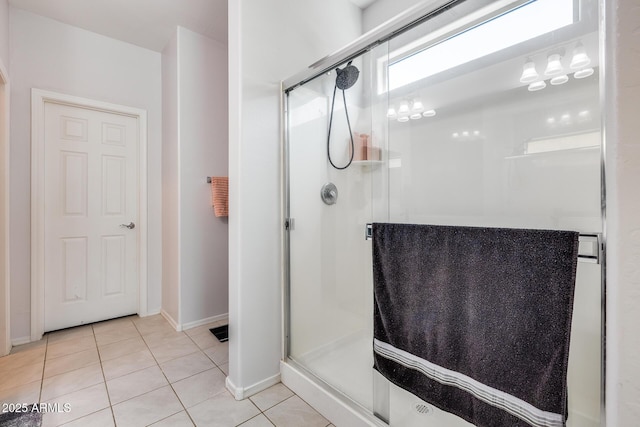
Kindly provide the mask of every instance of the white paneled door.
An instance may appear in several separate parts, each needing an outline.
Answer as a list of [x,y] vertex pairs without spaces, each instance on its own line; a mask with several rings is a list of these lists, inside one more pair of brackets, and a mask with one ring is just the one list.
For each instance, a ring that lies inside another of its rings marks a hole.
[[139,282],[138,241],[138,197],[139,193],[138,166],[138,118],[134,117],[50,102],[46,102],[44,112],[44,222],[44,330],[49,331],[136,313],[138,309]]

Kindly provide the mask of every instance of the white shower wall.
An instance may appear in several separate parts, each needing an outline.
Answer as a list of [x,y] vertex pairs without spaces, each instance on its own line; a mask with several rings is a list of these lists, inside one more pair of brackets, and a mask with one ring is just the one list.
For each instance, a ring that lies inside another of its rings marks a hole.
[[[344,171],[333,169],[326,160],[327,151],[326,138],[332,99],[333,81],[326,79],[318,85],[311,85],[293,93],[290,103],[292,109],[290,130],[291,154],[297,158],[290,165],[290,194],[295,195],[296,202],[291,211],[295,226],[291,244],[292,280],[305,284],[304,288],[291,294],[291,305],[294,317],[301,320],[292,324],[291,352],[302,358],[315,355],[319,346],[328,349],[338,346],[368,328],[370,311],[361,303],[368,299],[371,278],[366,267],[370,261],[364,236],[364,226],[371,216],[371,182],[365,166],[356,163]],[[334,111],[331,142],[332,159],[337,166],[347,165],[350,140],[341,93],[338,91]],[[370,133],[370,110],[359,108],[362,88],[361,82],[347,92],[348,110],[353,133]],[[338,188],[338,199],[335,205],[325,205],[320,196],[322,186],[330,181]],[[299,246],[295,242],[316,242]],[[298,99],[304,103],[298,106]]]
[[[562,229],[567,228],[587,233],[598,233],[602,230],[600,179],[599,168],[601,155],[600,148],[598,81],[594,79],[564,92],[567,97],[586,91],[592,94],[591,98],[552,108],[546,106],[557,104],[556,93],[551,91],[538,95],[519,91],[500,102],[489,100],[481,107],[453,113],[449,110],[435,117],[407,123],[390,122],[389,156],[402,166],[389,169],[391,190],[388,199],[380,202],[391,206],[391,218],[395,221],[419,223],[454,223],[461,225]],[[554,151],[525,155],[522,148],[531,141],[551,141],[566,133],[588,147],[582,149]],[[569,112],[575,117],[582,111],[588,111],[591,118],[583,124],[550,126],[547,120]]]

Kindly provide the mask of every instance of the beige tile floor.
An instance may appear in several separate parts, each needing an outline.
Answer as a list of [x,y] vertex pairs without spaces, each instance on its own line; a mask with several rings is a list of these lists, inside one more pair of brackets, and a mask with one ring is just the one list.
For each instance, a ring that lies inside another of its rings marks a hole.
[[209,331],[215,323],[177,333],[160,315],[143,318],[132,316],[46,334],[41,341],[13,348],[10,355],[0,358],[0,403],[46,403],[60,411],[44,412],[43,426],[120,427],[138,426],[171,427],[193,426],[294,427],[322,427],[331,426],[327,420],[285,386],[278,384],[243,401],[236,401],[225,387],[225,377],[228,370],[228,343],[220,343]]

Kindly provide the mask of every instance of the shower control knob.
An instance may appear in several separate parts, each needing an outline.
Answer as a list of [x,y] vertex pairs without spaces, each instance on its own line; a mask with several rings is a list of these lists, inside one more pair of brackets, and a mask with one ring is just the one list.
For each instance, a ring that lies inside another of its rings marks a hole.
[[336,186],[332,183],[327,183],[322,186],[321,192],[321,198],[324,203],[328,205],[334,205],[337,201],[338,195],[338,191]]

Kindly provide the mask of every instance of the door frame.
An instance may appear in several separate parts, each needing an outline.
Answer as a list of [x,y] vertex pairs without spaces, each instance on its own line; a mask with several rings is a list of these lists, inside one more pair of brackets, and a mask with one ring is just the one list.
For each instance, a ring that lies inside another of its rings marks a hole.
[[45,104],[51,103],[130,116],[138,119],[138,178],[139,186],[138,201],[139,223],[136,227],[139,233],[138,248],[139,272],[138,315],[142,317],[147,316],[147,294],[148,290],[147,269],[147,228],[148,220],[147,201],[147,114],[146,110],[33,88],[31,96],[31,341],[37,341],[43,337],[45,325],[44,321],[45,307],[44,295],[45,291],[44,268],[45,245],[44,247],[45,228],[44,190],[45,182],[44,176]]
[[0,161],[4,163],[3,168],[4,168],[3,185],[0,189],[4,202],[0,204],[0,209],[3,209],[3,213],[4,221],[0,225],[3,231],[2,235],[4,236],[0,243],[3,247],[3,258],[0,262],[4,265],[4,273],[0,278],[0,292],[2,296],[0,300],[4,302],[4,306],[0,308],[0,337],[5,338],[0,340],[0,357],[6,355],[10,352],[11,348],[10,307],[10,221],[10,145],[10,85],[8,71],[0,59],[0,102],[4,113],[0,118],[2,132],[0,135]]

